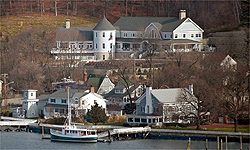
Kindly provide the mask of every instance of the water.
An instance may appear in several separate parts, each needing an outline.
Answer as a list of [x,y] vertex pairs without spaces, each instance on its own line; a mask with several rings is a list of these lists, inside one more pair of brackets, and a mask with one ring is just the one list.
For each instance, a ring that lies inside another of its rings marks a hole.
[[[47,139],[41,140],[41,134],[24,132],[0,132],[0,149],[12,149],[29,150],[33,149],[38,150],[63,149],[74,150],[80,149],[82,150],[86,149],[105,150],[115,149],[128,150],[134,149],[153,150],[165,149],[166,150],[182,150],[187,149],[188,141],[180,140],[155,140],[149,139],[143,140],[143,139],[123,141],[115,141],[111,143],[78,143],[56,142],[52,142]],[[205,141],[191,141],[191,150],[205,150]],[[228,143],[229,150],[236,149],[240,150],[240,144],[236,142],[232,142]],[[208,142],[209,149],[217,150],[217,142]],[[250,143],[243,143],[243,149],[247,149]],[[225,150],[225,143],[223,147]]]

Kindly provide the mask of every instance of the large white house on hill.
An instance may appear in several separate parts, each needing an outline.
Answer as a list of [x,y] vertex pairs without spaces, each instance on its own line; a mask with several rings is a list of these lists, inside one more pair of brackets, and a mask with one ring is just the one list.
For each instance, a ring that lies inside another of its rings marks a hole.
[[159,48],[169,51],[201,51],[201,41],[203,38],[203,29],[199,27],[196,23],[189,18],[186,17],[186,10],[181,10],[179,14],[179,18],[173,17],[121,17],[117,22],[112,25],[105,17],[94,27],[71,27],[69,19],[66,22],[66,27],[58,27],[56,37],[56,46],[51,50],[51,54],[55,55],[57,59],[89,60],[103,60],[119,58],[131,56],[131,54],[141,54],[145,49],[143,42],[154,44],[155,43],[161,46]]

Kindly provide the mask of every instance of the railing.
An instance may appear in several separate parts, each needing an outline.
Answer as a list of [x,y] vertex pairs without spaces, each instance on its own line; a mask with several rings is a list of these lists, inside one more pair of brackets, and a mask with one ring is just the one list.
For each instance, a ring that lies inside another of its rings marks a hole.
[[150,132],[151,130],[151,128],[149,127],[143,127],[145,128],[141,127],[134,127],[132,128],[116,129],[110,130],[112,131],[105,132],[98,134],[99,139],[100,138],[105,137],[110,135],[119,134],[126,134],[139,133],[143,133]]

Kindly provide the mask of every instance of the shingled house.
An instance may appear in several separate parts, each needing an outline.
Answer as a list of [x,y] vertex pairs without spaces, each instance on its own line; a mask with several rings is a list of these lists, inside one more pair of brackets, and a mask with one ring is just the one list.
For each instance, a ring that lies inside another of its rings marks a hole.
[[66,20],[66,27],[58,27],[56,37],[56,46],[51,50],[51,54],[55,55],[56,59],[91,60],[101,60],[114,59],[120,57],[126,57],[136,53],[139,54],[145,50],[144,43],[152,42],[159,44],[159,46],[167,51],[201,51],[201,41],[203,38],[203,29],[199,27],[196,23],[189,18],[186,17],[186,10],[181,10],[179,14],[179,18],[173,17],[121,17],[117,22],[112,25],[105,17],[94,27],[70,27],[70,21]]

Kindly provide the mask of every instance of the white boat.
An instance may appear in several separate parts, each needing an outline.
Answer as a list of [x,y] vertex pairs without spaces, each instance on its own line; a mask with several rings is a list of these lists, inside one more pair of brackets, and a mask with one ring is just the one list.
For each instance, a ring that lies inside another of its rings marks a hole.
[[51,139],[51,141],[58,141],[75,142],[97,142],[98,137],[97,135],[97,131],[95,130],[91,130],[85,129],[80,126],[76,126],[76,125],[71,123],[71,107],[69,99],[69,87],[68,90],[68,122],[61,131],[57,130],[50,129]]

